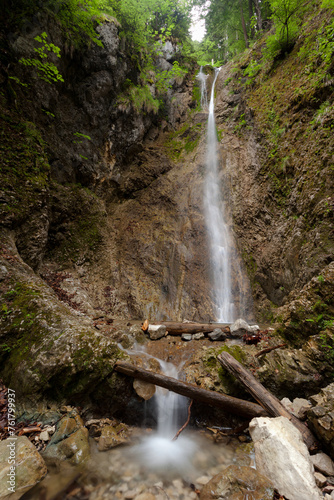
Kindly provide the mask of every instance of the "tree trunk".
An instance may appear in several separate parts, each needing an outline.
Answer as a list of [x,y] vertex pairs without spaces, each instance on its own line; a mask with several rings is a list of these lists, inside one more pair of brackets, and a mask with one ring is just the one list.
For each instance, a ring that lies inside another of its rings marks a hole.
[[244,37],[245,43],[246,48],[249,48],[248,34],[247,33],[246,25],[243,12],[242,4],[242,0],[239,0],[240,10],[241,20]]
[[260,406],[254,403],[242,400],[213,391],[206,390],[185,382],[157,373],[149,371],[122,361],[118,361],[115,365],[114,370],[132,377],[140,379],[146,382],[160,386],[189,398],[195,400],[217,407],[239,416],[245,417],[249,419],[260,416],[268,416],[268,413]]
[[255,9],[256,13],[257,21],[258,30],[261,31],[262,31],[262,21],[261,6],[259,2],[259,0],[253,0],[254,2]]
[[289,419],[301,433],[306,444],[309,450],[313,450],[317,448],[317,441],[306,425],[288,411],[275,396],[270,393],[261,383],[232,356],[226,352],[222,352],[217,358],[221,365],[236,377],[246,388],[250,393],[272,417],[284,416]]
[[[225,324],[213,323],[183,323],[164,321],[151,323],[149,324],[156,325],[166,325],[168,334],[173,335],[178,335],[183,333],[187,333],[191,334],[200,332],[207,333],[212,332],[216,328],[221,328],[223,332],[229,334],[230,330],[229,326]],[[144,331],[148,329],[143,327]]]

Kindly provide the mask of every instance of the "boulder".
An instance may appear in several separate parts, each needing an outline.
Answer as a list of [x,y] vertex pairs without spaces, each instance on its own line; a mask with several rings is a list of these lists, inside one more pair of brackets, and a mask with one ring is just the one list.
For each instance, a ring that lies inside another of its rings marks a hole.
[[334,474],[334,464],[330,457],[324,453],[322,452],[311,456],[311,460],[313,464],[315,469],[324,474],[327,476],[333,476]]
[[225,340],[227,336],[220,328],[215,328],[212,333],[211,331],[208,335],[208,337],[213,341],[221,341]]
[[185,341],[191,341],[192,339],[192,334],[184,333],[181,335],[181,339]]
[[[15,439],[9,438],[0,443],[0,498],[7,498],[11,500],[18,500],[23,494],[29,490],[45,476],[47,472],[47,468],[43,459],[34,446],[25,435]],[[15,458],[15,464],[9,463],[10,455],[11,452]],[[11,481],[10,473],[13,473],[13,485],[10,481]],[[11,490],[8,488],[14,488]]]
[[149,325],[148,329],[148,333],[151,340],[157,340],[165,336],[166,334],[167,329],[165,325]]
[[62,461],[66,460],[73,465],[78,465],[86,462],[90,456],[90,448],[88,438],[88,430],[84,427],[82,419],[74,409],[67,415],[62,418],[58,424],[56,431],[52,437],[50,442],[42,454],[48,463],[57,465]]
[[242,337],[245,333],[250,332],[251,332],[250,327],[246,321],[242,319],[238,319],[231,325],[230,329],[230,333],[232,337]]
[[126,442],[127,440],[126,434],[127,428],[124,424],[120,424],[114,427],[109,425],[102,428],[101,435],[98,442],[98,451],[104,451],[115,447]]
[[261,417],[252,419],[249,427],[251,436],[254,442],[256,467],[267,476],[270,477],[273,484],[280,494],[291,500],[301,500],[301,498],[316,500],[323,498],[320,491],[316,485],[314,475],[314,469],[306,446],[300,432],[289,420],[284,417],[273,418]]
[[223,500],[245,498],[251,498],[254,500],[272,500],[274,494],[274,490],[269,479],[258,472],[258,471],[251,467],[243,466],[231,465],[222,472],[213,477],[210,481],[205,484],[200,495],[200,500],[211,500],[223,498]]
[[324,443],[332,459],[334,459],[334,387],[334,383],[332,383],[324,388],[316,395],[310,397],[310,400],[315,406],[308,411],[308,422],[312,430],[319,440]]
[[139,380],[140,379],[135,379],[133,383],[133,386],[138,396],[139,396],[145,400],[149,400],[150,399],[154,396],[156,388],[157,387],[153,384]]
[[298,418],[302,420],[304,420],[305,419],[307,415],[307,411],[312,407],[311,403],[306,399],[302,398],[295,398],[292,403],[288,398],[284,398],[280,401],[285,407],[286,409],[292,413]]

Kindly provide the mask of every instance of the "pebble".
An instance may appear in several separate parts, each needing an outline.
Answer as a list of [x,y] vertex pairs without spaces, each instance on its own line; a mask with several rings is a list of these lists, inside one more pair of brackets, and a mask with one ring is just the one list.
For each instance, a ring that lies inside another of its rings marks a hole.
[[327,482],[327,481],[326,477],[322,474],[318,472],[315,472],[314,475],[317,486],[320,488],[324,487]]
[[47,430],[43,430],[40,434],[40,439],[45,442],[50,440],[50,436],[48,431]]

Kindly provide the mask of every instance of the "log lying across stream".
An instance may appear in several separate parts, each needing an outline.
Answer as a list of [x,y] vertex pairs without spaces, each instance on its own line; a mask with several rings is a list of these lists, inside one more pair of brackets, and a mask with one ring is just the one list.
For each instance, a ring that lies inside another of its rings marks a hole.
[[[220,328],[223,332],[227,333],[231,332],[229,326],[225,324],[215,323],[186,323],[167,321],[162,321],[160,322],[154,322],[149,324],[156,325],[165,325],[167,328],[168,334],[173,335],[179,335],[183,333],[193,334],[202,332],[203,333],[207,333],[211,332],[216,328]],[[148,321],[146,321],[143,326],[143,330],[146,331],[145,324],[148,328]]]
[[213,391],[206,390],[193,385],[158,373],[152,372],[125,362],[119,361],[115,365],[114,369],[119,372],[132,377],[137,378],[149,383],[160,386],[194,400],[206,403],[212,406],[218,407],[231,413],[251,419],[252,418],[262,416],[268,416],[268,413],[258,404],[246,401]]
[[310,451],[317,449],[317,441],[307,426],[296,417],[289,412],[274,395],[273,395],[247,370],[232,356],[226,352],[222,352],[217,358],[221,365],[236,377],[245,387],[248,391],[272,417],[284,416],[289,419],[301,433],[305,443]]

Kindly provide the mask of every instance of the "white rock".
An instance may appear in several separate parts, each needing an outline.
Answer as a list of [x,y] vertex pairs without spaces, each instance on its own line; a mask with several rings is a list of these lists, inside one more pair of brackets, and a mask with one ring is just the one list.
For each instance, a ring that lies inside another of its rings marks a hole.
[[45,442],[50,440],[50,436],[48,431],[47,430],[43,430],[40,434],[40,439]]
[[151,340],[156,340],[161,338],[165,336],[166,335],[166,331],[167,329],[165,325],[149,325],[148,330],[149,336]]
[[249,328],[248,332],[249,331],[253,333],[255,333],[260,330],[260,327],[257,325],[250,325]]
[[204,333],[200,332],[193,334],[193,340],[199,340],[205,337]]
[[242,319],[237,319],[234,324],[230,326],[230,332],[231,336],[241,337],[244,333],[245,335],[245,331],[250,331],[250,327],[246,321]]
[[311,460],[315,468],[315,469],[328,476],[333,476],[334,474],[334,464],[330,457],[324,453],[322,452],[311,456]]
[[290,500],[299,500],[303,499],[316,500],[323,500],[323,497],[315,482],[313,465],[309,454],[300,432],[289,420],[284,417],[272,418],[260,417],[252,420],[249,427],[250,433],[254,442],[256,466],[258,471],[270,478],[273,484],[280,494],[286,497]]

